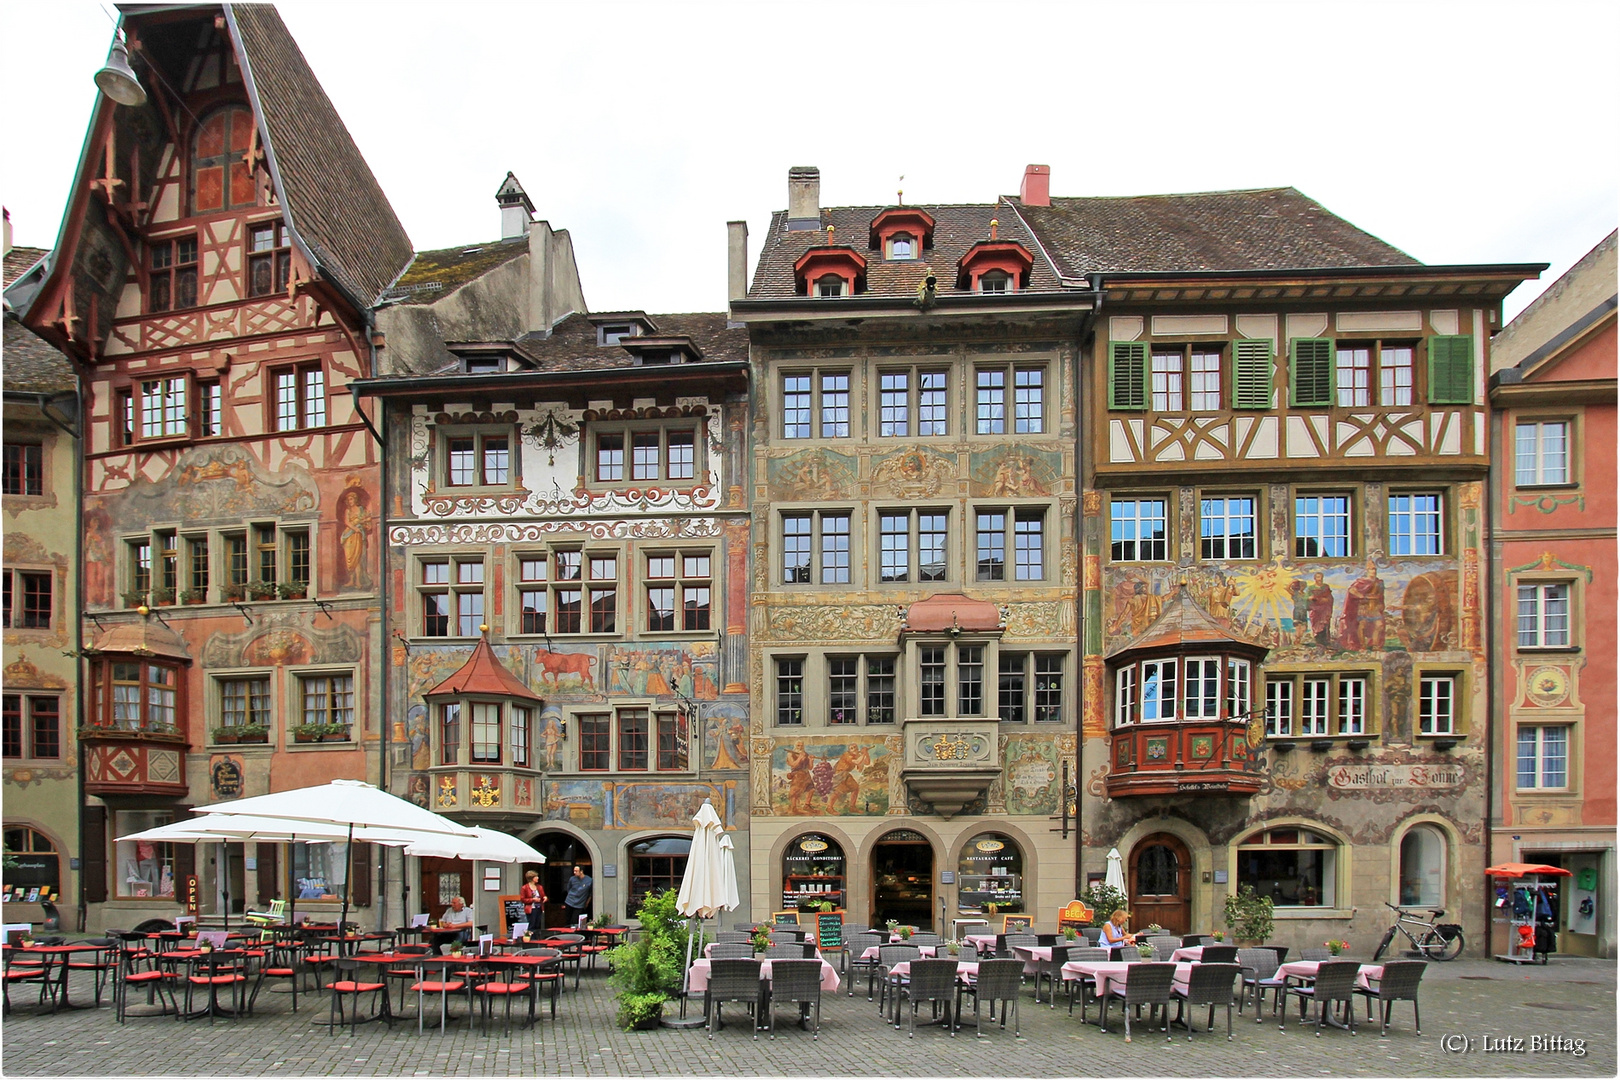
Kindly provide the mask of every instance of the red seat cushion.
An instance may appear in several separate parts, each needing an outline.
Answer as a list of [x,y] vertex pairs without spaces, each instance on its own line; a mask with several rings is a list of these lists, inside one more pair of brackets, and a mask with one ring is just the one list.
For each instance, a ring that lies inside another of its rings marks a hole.
[[288,967],[267,967],[263,969],[264,976],[294,977],[297,974],[294,968]]
[[432,981],[423,981],[415,984],[408,989],[427,993],[442,992],[456,992],[465,988],[465,983],[461,981],[450,981],[446,982]]
[[526,982],[486,982],[475,987],[474,991],[493,994],[507,994],[526,993],[530,988],[530,984]]
[[361,993],[377,991],[384,988],[384,983],[372,983],[349,981],[345,980],[331,983],[329,988],[339,993]]

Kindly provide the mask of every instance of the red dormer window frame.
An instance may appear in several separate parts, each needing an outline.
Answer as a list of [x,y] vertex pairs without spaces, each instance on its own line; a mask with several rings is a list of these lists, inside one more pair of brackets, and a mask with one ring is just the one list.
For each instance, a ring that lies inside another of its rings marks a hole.
[[869,231],[869,245],[872,249],[881,251],[884,259],[890,258],[891,241],[898,234],[908,234],[913,238],[914,248],[910,259],[920,259],[924,249],[932,248],[936,222],[932,215],[917,207],[891,207],[882,211],[872,220]]
[[796,293],[802,296],[817,296],[816,282],[829,275],[836,276],[844,282],[844,296],[851,296],[865,291],[867,261],[858,251],[846,246],[819,246],[806,251],[794,264]]
[[1030,252],[1019,243],[1012,241],[981,241],[969,249],[958,263],[956,288],[978,292],[982,275],[995,271],[1008,273],[1016,290],[1028,289],[1034,259]]

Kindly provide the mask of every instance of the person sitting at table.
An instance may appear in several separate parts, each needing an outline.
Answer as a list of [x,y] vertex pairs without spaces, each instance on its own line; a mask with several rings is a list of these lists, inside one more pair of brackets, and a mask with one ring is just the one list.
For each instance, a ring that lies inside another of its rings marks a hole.
[[1125,909],[1118,909],[1113,914],[1108,922],[1103,926],[1099,942],[1102,947],[1112,947],[1135,944],[1137,940],[1137,935],[1126,932],[1125,927],[1129,914]]
[[459,940],[464,942],[470,939],[473,923],[473,911],[465,905],[465,899],[458,895],[451,898],[449,909],[441,915],[438,924],[440,930],[433,934],[433,949],[435,954],[441,954],[443,945]]

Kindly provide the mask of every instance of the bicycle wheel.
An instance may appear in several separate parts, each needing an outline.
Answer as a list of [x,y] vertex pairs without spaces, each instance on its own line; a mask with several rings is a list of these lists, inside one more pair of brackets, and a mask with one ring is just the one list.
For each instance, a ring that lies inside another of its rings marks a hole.
[[1375,963],[1380,959],[1395,937],[1398,929],[1392,925],[1386,932],[1376,950],[1372,958]]
[[1438,930],[1430,930],[1419,940],[1419,948],[1428,958],[1439,961],[1449,961],[1460,955],[1466,945],[1461,931],[1454,932],[1454,936],[1447,938],[1440,934]]

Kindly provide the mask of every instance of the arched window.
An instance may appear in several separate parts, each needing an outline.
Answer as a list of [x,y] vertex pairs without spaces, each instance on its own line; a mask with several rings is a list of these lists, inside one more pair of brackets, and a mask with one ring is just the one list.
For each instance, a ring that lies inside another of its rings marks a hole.
[[783,909],[796,909],[811,902],[830,901],[837,909],[845,906],[846,859],[839,843],[819,834],[804,834],[790,842],[783,856]]
[[840,297],[845,295],[845,280],[837,275],[827,274],[816,280],[816,292],[819,297]]
[[1257,895],[1270,897],[1277,907],[1336,907],[1336,885],[1339,844],[1328,835],[1303,828],[1290,826],[1271,829],[1245,839],[1238,846],[1237,886],[1252,885]]
[[4,891],[7,899],[34,902],[45,900],[60,900],[60,861],[54,842],[46,835],[31,828],[7,825],[3,831],[5,866],[3,873]]
[[194,143],[193,166],[193,205],[195,213],[200,214],[255,205],[256,193],[252,173],[244,159],[250,144],[254,122],[250,109],[234,106],[221,109],[208,116],[200,125]]
[[988,912],[988,905],[994,904],[998,913],[1017,913],[1025,911],[1021,847],[1010,836],[994,833],[984,833],[973,836],[965,842],[960,852],[958,876],[958,909],[961,914],[982,914]]
[[627,911],[632,915],[639,909],[648,895],[678,888],[684,874],[691,845],[691,837],[668,836],[649,838],[635,842],[629,846],[630,886]]
[[915,258],[915,241],[910,233],[895,233],[891,239],[889,256],[890,260],[910,260]]
[[1399,903],[1404,906],[1440,907],[1444,902],[1444,888],[1447,846],[1444,835],[1435,826],[1417,825],[1410,829],[1402,839],[1400,848]]
[[979,277],[979,292],[984,293],[1005,293],[1014,290],[1011,275],[1003,271],[987,271]]

